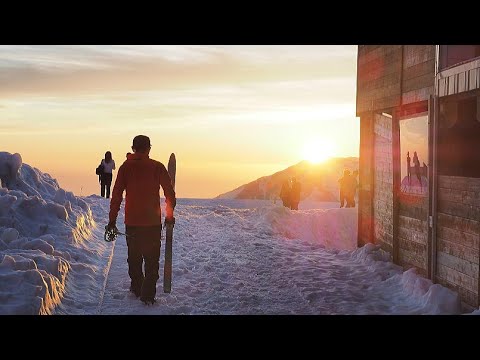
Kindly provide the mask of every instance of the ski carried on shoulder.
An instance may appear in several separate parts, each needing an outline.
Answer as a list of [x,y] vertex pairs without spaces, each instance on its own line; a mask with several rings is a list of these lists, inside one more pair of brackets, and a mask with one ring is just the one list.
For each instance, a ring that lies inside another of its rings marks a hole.
[[[165,218],[166,236],[165,251],[164,274],[164,284],[163,282],[164,293],[171,293],[172,269],[172,250],[173,230],[175,222],[175,218],[173,216],[169,217],[168,214]],[[172,183],[173,189],[175,189],[176,163],[175,153],[172,153],[170,156],[167,169]]]

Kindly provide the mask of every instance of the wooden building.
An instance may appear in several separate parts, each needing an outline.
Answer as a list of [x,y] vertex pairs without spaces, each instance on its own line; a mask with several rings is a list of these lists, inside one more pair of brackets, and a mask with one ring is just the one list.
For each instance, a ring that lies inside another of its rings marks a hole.
[[357,72],[357,115],[360,119],[360,151],[358,245],[370,242],[378,244],[391,255],[391,260],[407,269],[415,266],[418,273],[459,293],[466,311],[479,307],[480,201],[480,45],[364,45],[358,47]]

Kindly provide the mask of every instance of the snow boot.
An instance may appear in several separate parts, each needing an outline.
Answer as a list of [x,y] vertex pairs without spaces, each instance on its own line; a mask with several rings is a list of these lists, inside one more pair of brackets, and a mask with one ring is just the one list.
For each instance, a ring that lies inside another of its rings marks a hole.
[[130,288],[130,292],[132,292],[137,298],[140,297],[141,293],[141,289],[140,289],[137,287],[135,287],[131,286]]
[[140,300],[146,305],[153,305],[156,301],[156,299],[155,298],[147,297],[140,297]]
[[131,280],[130,290],[137,298],[141,296],[141,291],[144,279],[143,274],[142,276],[139,280],[135,281]]

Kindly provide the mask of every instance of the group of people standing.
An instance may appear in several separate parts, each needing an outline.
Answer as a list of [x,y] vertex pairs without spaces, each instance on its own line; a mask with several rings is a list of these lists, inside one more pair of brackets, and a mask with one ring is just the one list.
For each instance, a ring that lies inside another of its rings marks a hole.
[[[421,175],[420,170],[420,162],[416,151],[414,151],[413,161],[415,173],[420,184],[420,187],[422,187]],[[410,185],[411,181],[411,167],[412,169],[411,163],[411,159],[408,151],[407,154],[407,175],[409,183]]]
[[[358,186],[357,178],[359,173],[358,169],[351,173],[349,169],[345,169],[342,177],[338,180],[340,192],[340,208],[345,207],[347,208],[356,206],[355,198]],[[301,185],[294,176],[291,181],[289,179],[285,180],[281,187],[280,196],[284,206],[293,210],[298,210],[298,206],[300,201]]]
[[288,179],[283,182],[280,193],[280,197],[282,200],[284,206],[293,210],[298,210],[298,206],[300,201],[301,185],[294,176],[291,181],[291,183]]
[[355,207],[355,197],[358,186],[357,175],[358,177],[358,170],[355,170],[352,175],[349,169],[344,169],[343,177],[338,180],[339,184],[340,194],[340,208],[345,206],[346,208],[351,207]]

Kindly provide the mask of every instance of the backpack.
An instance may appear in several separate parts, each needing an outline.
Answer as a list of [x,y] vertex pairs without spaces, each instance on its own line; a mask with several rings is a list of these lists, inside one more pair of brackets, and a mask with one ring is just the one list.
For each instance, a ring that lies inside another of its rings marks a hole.
[[96,172],[96,175],[103,175],[104,171],[104,166],[105,165],[101,164],[96,168],[95,174]]

